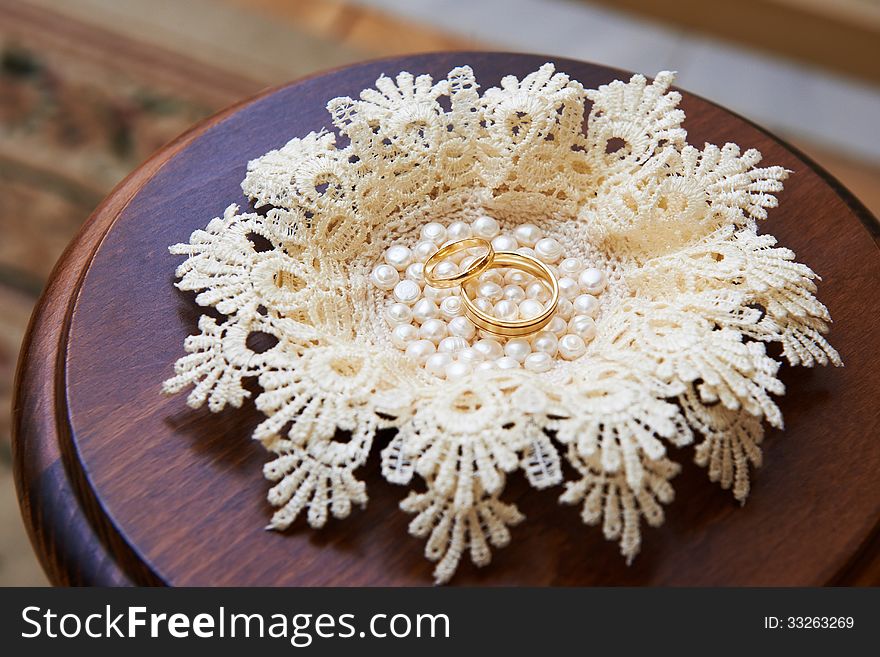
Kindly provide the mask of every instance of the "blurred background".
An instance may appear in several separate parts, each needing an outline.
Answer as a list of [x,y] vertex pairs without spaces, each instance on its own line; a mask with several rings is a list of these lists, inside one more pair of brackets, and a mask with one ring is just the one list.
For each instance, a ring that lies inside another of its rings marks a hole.
[[502,49],[571,57],[654,75],[660,69],[678,70],[678,85],[717,102],[766,127],[806,152],[846,184],[878,216],[880,209],[880,0],[603,0],[45,0],[0,0],[0,585],[46,584],[22,526],[13,488],[9,436],[14,367],[28,318],[58,256],[94,208],[116,183],[163,144],[200,119],[259,90],[320,70],[370,58],[423,51],[459,49]]

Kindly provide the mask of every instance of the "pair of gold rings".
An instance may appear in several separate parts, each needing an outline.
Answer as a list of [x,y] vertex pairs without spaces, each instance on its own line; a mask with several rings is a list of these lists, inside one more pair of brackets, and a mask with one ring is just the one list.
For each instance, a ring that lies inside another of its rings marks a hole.
[[[435,288],[449,288],[462,285],[461,298],[465,316],[476,326],[496,336],[510,337],[527,335],[539,331],[550,322],[559,300],[559,289],[557,280],[551,269],[541,261],[528,255],[507,251],[495,251],[489,241],[475,237],[461,240],[443,246],[425,262],[424,275],[426,283]],[[545,284],[550,293],[550,300],[544,305],[544,309],[538,316],[514,320],[507,320],[490,315],[477,307],[464,288],[464,284],[489,270],[503,267],[516,269],[532,275]],[[458,253],[478,248],[480,253],[464,270],[447,276],[437,276],[434,271],[438,264]]]

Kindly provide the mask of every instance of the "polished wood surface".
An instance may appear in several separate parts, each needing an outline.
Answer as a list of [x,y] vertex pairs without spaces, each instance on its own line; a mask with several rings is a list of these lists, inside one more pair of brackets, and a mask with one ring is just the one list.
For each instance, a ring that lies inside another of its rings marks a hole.
[[[471,64],[482,87],[497,84],[503,74],[525,75],[546,58],[511,54],[455,53],[418,56],[372,62],[296,82],[215,116],[172,143],[121,184],[97,211],[63,257],[36,312],[21,356],[15,412],[15,458],[23,512],[40,556],[53,582],[79,584],[424,585],[432,581],[422,542],[406,534],[410,517],[396,508],[407,491],[380,480],[377,444],[371,462],[358,472],[369,484],[368,508],[316,532],[300,520],[285,534],[262,531],[270,514],[261,467],[268,455],[249,436],[260,417],[251,405],[217,414],[187,408],[184,395],[164,398],[159,391],[187,335],[195,331],[199,311],[192,298],[171,286],[178,258],[168,254],[167,245],[183,240],[234,201],[247,206],[239,187],[248,160],[329,123],[323,104],[335,95],[355,95],[380,75],[405,70],[442,77],[455,65]],[[847,364],[846,368],[781,369],[789,393],[779,400],[787,430],[767,432],[764,466],[755,475],[752,497],[742,509],[690,462],[690,451],[673,456],[685,465],[663,528],[645,529],[643,550],[630,568],[598,529],[582,526],[576,509],[556,505],[560,489],[533,492],[519,475],[511,478],[504,499],[517,502],[528,521],[513,529],[513,544],[495,552],[491,566],[480,570],[464,562],[452,584],[588,585],[592,584],[731,585],[878,583],[876,534],[880,517],[880,424],[876,317],[880,316],[880,254],[874,220],[849,194],[798,153],[744,120],[704,100],[684,94],[690,143],[733,141],[763,151],[766,161],[795,171],[764,227],[824,277],[819,292],[836,321],[830,337]],[[557,66],[590,87],[626,74],[589,64],[557,59]]]

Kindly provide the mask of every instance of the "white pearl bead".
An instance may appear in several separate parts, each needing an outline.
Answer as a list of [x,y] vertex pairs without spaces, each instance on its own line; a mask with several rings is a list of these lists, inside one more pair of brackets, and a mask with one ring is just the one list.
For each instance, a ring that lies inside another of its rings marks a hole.
[[538,372],[545,372],[550,370],[553,365],[553,358],[545,352],[534,352],[527,356],[524,361],[524,368],[531,371]]
[[477,278],[480,283],[487,282],[492,282],[501,285],[503,282],[503,276],[499,269],[491,269],[484,272]]
[[393,345],[399,349],[405,350],[408,344],[418,339],[419,337],[419,333],[417,327],[407,323],[405,324],[399,324],[394,327],[391,333],[391,340]]
[[437,288],[427,285],[425,285],[421,294],[426,298],[439,302],[454,295],[452,288]]
[[508,300],[501,300],[494,305],[492,313],[495,318],[508,321],[513,321],[519,318],[519,310],[517,304]]
[[502,298],[518,303],[526,299],[526,295],[522,287],[516,284],[507,284],[502,291]]
[[471,237],[472,233],[471,228],[468,224],[462,221],[457,221],[450,224],[447,229],[447,240],[458,241]]
[[558,315],[553,317],[545,328],[559,338],[565,334],[567,330],[567,321]]
[[416,302],[412,308],[412,317],[414,321],[420,324],[429,319],[434,319],[439,317],[439,310],[436,304],[433,300],[426,298],[422,298]]
[[485,356],[478,350],[472,347],[468,347],[457,352],[456,357],[458,361],[470,363],[472,366],[485,360]]
[[428,357],[436,351],[435,345],[430,341],[421,339],[410,342],[407,346],[405,352],[406,356],[416,361],[419,365],[424,366]]
[[563,253],[562,247],[558,241],[552,238],[542,238],[535,245],[535,251],[539,259],[546,263],[554,263],[562,257]]
[[455,275],[459,273],[459,267],[453,262],[449,260],[444,260],[434,266],[432,273],[435,277],[442,278],[447,278]]
[[509,285],[523,286],[528,284],[532,278],[532,276],[526,272],[513,268],[504,274],[504,282]]
[[432,374],[441,378],[445,377],[446,367],[453,362],[453,358],[451,354],[447,353],[438,352],[432,354],[427,358],[424,366],[427,371]]
[[492,246],[495,251],[513,251],[518,248],[519,245],[516,239],[509,235],[503,234],[495,237],[491,242]]
[[534,249],[529,247],[520,247],[516,249],[516,253],[529,257],[533,258],[537,258],[537,255]]
[[573,277],[577,277],[583,268],[583,264],[581,260],[577,258],[572,257],[566,258],[561,261],[558,266],[560,272],[564,275]]
[[591,294],[581,294],[574,299],[572,303],[575,313],[579,315],[586,315],[592,318],[595,318],[599,310],[599,304],[597,299]]
[[495,368],[503,370],[516,369],[520,367],[520,362],[510,357],[505,356],[495,360]]
[[463,311],[461,298],[453,295],[442,300],[439,308],[440,314],[444,319],[449,320],[461,315]]
[[538,281],[535,281],[527,286],[525,290],[527,298],[537,300],[543,303],[549,301],[551,294],[549,290],[547,290],[546,285]]
[[403,271],[413,260],[413,253],[408,247],[401,245],[394,245],[387,249],[384,256],[386,263],[390,265],[399,271]]
[[436,345],[447,336],[447,325],[444,321],[437,319],[428,319],[423,322],[419,330],[420,338],[429,340]]
[[473,346],[478,351],[483,354],[486,359],[494,360],[502,357],[504,353],[504,350],[502,346],[497,340],[484,338],[477,341]]
[[499,223],[492,217],[486,215],[482,215],[473,221],[472,226],[472,231],[475,236],[490,240],[496,236],[500,229]]
[[417,243],[413,249],[413,256],[415,261],[424,262],[439,249],[437,245],[432,242],[427,240],[424,240]]
[[544,305],[539,301],[535,299],[527,299],[519,303],[518,307],[520,319],[530,319],[539,316],[544,310]]
[[380,264],[374,268],[371,274],[371,282],[378,288],[384,290],[391,290],[399,282],[400,278],[398,271],[393,267],[387,264]]
[[490,371],[496,368],[495,362],[490,360],[488,361],[483,361],[477,364],[474,368],[474,372],[481,372]]
[[568,299],[563,297],[558,300],[556,315],[567,322],[574,314],[572,302]]
[[503,288],[499,284],[489,281],[481,283],[477,286],[476,294],[478,297],[485,298],[493,302],[499,301],[503,295]]
[[447,230],[442,224],[435,222],[430,222],[422,227],[420,235],[422,240],[426,240],[438,244],[439,244],[447,240]]
[[534,352],[541,352],[547,354],[552,357],[556,355],[558,346],[558,337],[552,332],[548,330],[544,330],[535,334],[532,338],[532,348]]
[[543,231],[535,225],[530,223],[518,225],[514,231],[514,238],[522,245],[528,247],[534,247],[537,242],[543,238]]
[[460,271],[467,271],[479,257],[469,255],[462,258],[459,264]]
[[468,363],[459,361],[448,364],[445,371],[447,381],[448,380],[459,380],[468,376],[472,373],[472,366]]
[[569,333],[576,334],[586,341],[592,340],[596,334],[596,326],[594,320],[590,317],[586,315],[575,315],[569,322],[568,327]]
[[476,327],[467,317],[461,316],[460,317],[456,317],[449,321],[448,328],[450,335],[461,337],[467,340],[473,338],[476,333]]
[[408,324],[412,321],[413,317],[412,311],[408,305],[401,303],[395,303],[388,306],[385,311],[384,316],[387,323],[392,327],[402,324]]
[[396,301],[410,305],[414,303],[419,297],[422,291],[418,283],[411,280],[406,279],[398,282],[393,291],[393,296]]
[[424,284],[424,277],[423,273],[424,269],[424,263],[420,262],[413,262],[405,269],[405,278],[416,282],[420,284]]
[[505,355],[518,361],[519,362],[523,362],[528,354],[531,353],[531,346],[526,338],[513,338],[508,341],[504,347],[504,351]]
[[494,304],[489,300],[483,297],[479,297],[474,300],[473,305],[484,313],[491,314],[494,308]]
[[606,276],[601,270],[594,268],[588,268],[581,273],[578,279],[581,287],[585,293],[594,294],[599,294],[605,289],[607,282]]
[[586,351],[586,346],[583,339],[579,336],[574,334],[567,334],[562,337],[559,342],[558,352],[565,360],[573,360],[583,355]]
[[450,336],[442,339],[438,347],[438,351],[454,354],[469,347],[468,341],[459,336]]
[[580,292],[580,288],[577,281],[574,279],[566,276],[558,279],[559,294],[562,297],[570,300],[575,298]]

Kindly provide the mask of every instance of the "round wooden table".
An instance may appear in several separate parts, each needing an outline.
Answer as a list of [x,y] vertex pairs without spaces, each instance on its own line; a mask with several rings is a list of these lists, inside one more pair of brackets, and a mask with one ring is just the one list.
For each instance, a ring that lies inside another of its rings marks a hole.
[[[324,103],[373,85],[378,76],[405,70],[441,78],[456,65],[471,64],[482,88],[498,84],[503,74],[525,75],[547,58],[514,54],[444,53],[375,61],[298,81],[221,112],[172,142],[124,181],[98,208],[62,257],[38,306],[22,350],[15,406],[14,446],[17,481],[23,514],[35,547],[51,580],[58,584],[279,585],[422,585],[431,583],[432,564],[423,557],[424,542],[407,535],[409,516],[396,508],[407,491],[381,480],[377,453],[361,471],[371,496],[367,509],[313,531],[301,519],[285,534],[263,531],[271,512],[260,468],[268,456],[249,436],[260,417],[252,405],[216,414],[187,408],[184,394],[166,398],[159,393],[186,336],[195,331],[200,308],[172,285],[179,257],[169,255],[167,245],[185,240],[233,201],[248,207],[240,188],[247,161],[296,137],[330,125]],[[663,528],[645,529],[643,550],[630,568],[598,529],[582,525],[577,509],[557,505],[560,488],[539,492],[529,489],[520,475],[513,477],[503,498],[517,503],[528,521],[513,529],[513,544],[494,553],[492,565],[479,570],[464,560],[452,584],[585,585],[804,585],[880,583],[878,523],[880,516],[880,361],[877,322],[880,317],[880,256],[877,221],[846,190],[806,157],[749,122],[705,100],[684,93],[685,126],[692,144],[733,142],[762,151],[766,161],[794,171],[763,228],[823,277],[818,293],[836,320],[830,338],[846,362],[846,368],[781,368],[788,394],[779,400],[787,430],[767,432],[764,466],[755,473],[752,495],[743,509],[691,462],[690,452],[674,456],[685,468],[673,482],[677,493]],[[557,67],[590,88],[629,74],[572,60],[555,60]]]

